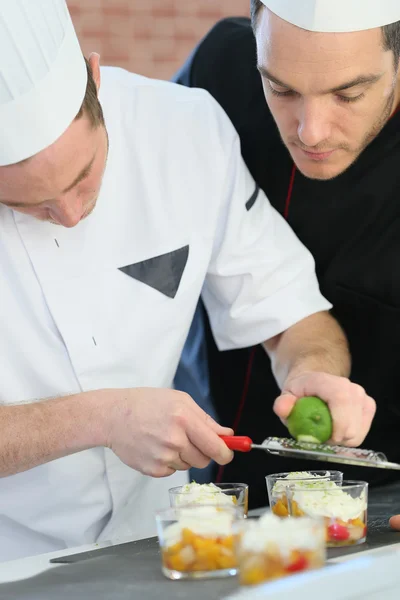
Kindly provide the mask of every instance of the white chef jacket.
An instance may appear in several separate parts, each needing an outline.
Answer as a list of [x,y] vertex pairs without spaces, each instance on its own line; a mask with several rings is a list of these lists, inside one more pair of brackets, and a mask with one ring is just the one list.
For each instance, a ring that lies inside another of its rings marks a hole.
[[[101,192],[94,213],[71,230],[40,221],[0,205],[0,400],[3,404],[31,401],[101,388],[170,387],[201,290],[219,348],[226,349],[250,346],[272,337],[312,313],[329,309],[331,305],[320,295],[312,258],[255,184],[241,158],[238,137],[224,112],[206,92],[150,80],[116,68],[103,68],[100,95],[110,142],[109,155]],[[155,534],[154,511],[169,504],[167,489],[186,480],[186,474],[178,473],[167,479],[152,479],[126,467],[109,449],[94,448],[0,480],[0,561],[106,539],[139,538]]]

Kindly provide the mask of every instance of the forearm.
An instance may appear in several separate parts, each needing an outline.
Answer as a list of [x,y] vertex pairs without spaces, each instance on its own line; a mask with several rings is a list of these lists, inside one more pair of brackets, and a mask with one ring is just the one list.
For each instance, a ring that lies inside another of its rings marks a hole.
[[13,405],[4,405],[0,407],[0,478],[24,471],[53,460],[93,447],[105,445],[106,439],[105,430],[106,416],[106,405],[110,395],[107,390],[88,392],[66,397],[38,402]]
[[349,377],[351,366],[351,359],[345,334],[335,319],[327,313],[318,313],[305,319],[274,338],[264,343],[264,347],[271,359],[273,372],[279,385],[284,388],[285,382],[305,372],[317,371],[345,377]]

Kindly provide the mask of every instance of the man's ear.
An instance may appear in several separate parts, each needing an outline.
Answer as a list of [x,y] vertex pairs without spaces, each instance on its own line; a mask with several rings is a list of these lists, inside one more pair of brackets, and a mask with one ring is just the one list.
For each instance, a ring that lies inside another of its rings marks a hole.
[[91,53],[88,60],[93,74],[93,78],[95,82],[97,90],[97,92],[99,92],[101,79],[100,68],[100,56],[98,53],[92,52],[94,53]]

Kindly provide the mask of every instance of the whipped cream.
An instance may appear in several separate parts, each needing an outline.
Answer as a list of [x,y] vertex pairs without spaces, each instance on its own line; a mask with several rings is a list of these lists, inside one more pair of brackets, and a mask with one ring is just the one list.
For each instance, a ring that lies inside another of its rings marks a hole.
[[221,506],[236,506],[235,497],[224,493],[222,489],[212,483],[208,484],[200,484],[193,482],[189,484],[183,485],[181,491],[177,493],[175,501],[175,506],[179,507],[180,506],[202,504]]
[[232,535],[233,531],[232,529],[235,515],[235,511],[220,511],[217,507],[209,506],[205,507],[201,506],[188,508],[185,512],[185,508],[180,509],[179,521],[168,526],[163,530],[164,545],[168,547],[177,543],[181,540],[183,530],[186,529],[199,536],[211,538],[224,537]]
[[[325,541],[324,527],[306,518],[290,519],[282,519],[269,512],[256,521],[249,520],[245,522],[244,531],[241,542],[242,549],[246,551],[261,552],[268,550],[271,546],[277,548],[282,555],[288,555],[293,550],[315,550],[324,547]],[[311,535],[310,530],[310,522],[315,528],[315,535]]]
[[288,475],[277,480],[272,489],[272,496],[279,496],[283,493],[285,493],[288,486],[295,484],[296,490],[297,488],[304,489],[313,489],[317,487],[332,488],[336,487],[336,483],[329,479],[330,475],[329,470],[325,475],[318,475],[307,472],[290,472]]
[[354,498],[342,488],[331,481],[332,485],[324,489],[301,489],[296,486],[293,490],[292,500],[296,501],[301,511],[311,517],[325,517],[339,519],[345,522],[355,518],[363,517],[367,507],[367,495],[364,490],[359,498]]

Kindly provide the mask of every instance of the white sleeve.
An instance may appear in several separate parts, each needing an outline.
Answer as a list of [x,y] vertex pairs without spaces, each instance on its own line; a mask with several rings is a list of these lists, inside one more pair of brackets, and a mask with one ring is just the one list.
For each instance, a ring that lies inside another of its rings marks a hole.
[[203,297],[216,342],[220,350],[225,350],[251,346],[265,341],[282,332],[309,315],[331,309],[331,304],[321,295],[315,271],[315,264],[311,254],[298,239],[286,222],[270,204],[264,193],[256,185],[241,156],[239,138],[235,136],[229,161],[224,192],[225,198],[220,208],[213,250],[203,291]]

